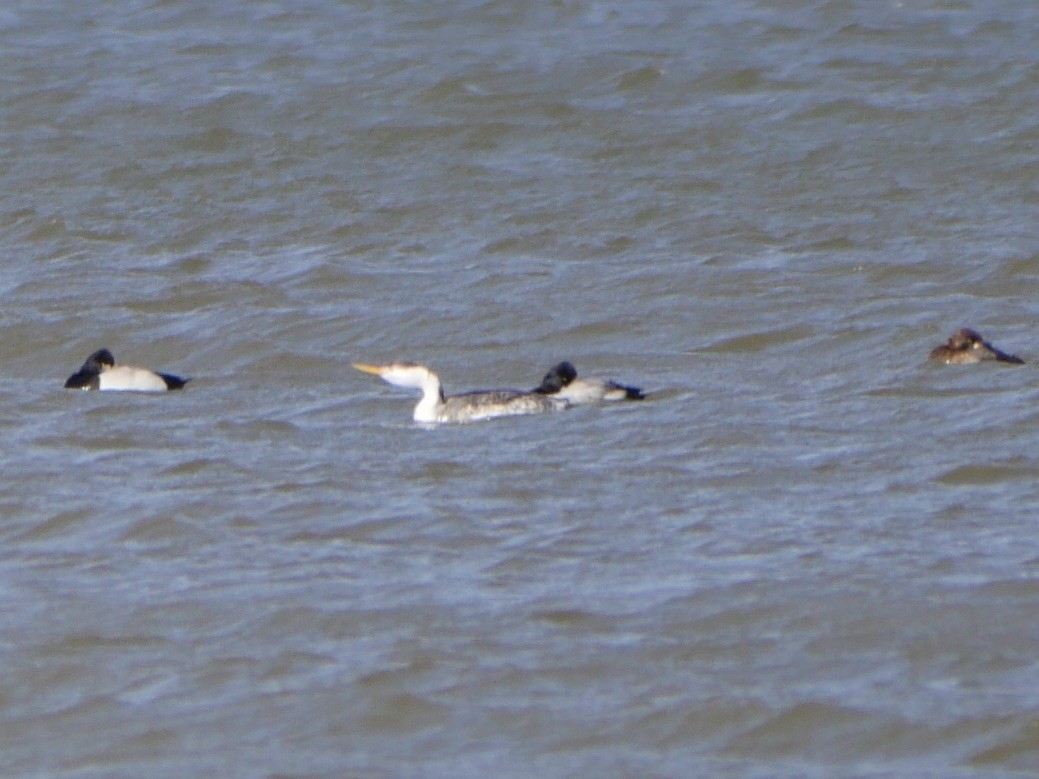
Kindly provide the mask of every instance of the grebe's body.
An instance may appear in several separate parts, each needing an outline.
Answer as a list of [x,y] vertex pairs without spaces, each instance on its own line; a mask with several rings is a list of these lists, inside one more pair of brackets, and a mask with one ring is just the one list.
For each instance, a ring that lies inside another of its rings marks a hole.
[[413,411],[414,421],[426,423],[460,423],[478,421],[497,417],[540,413],[568,408],[569,403],[565,400],[541,394],[504,389],[475,391],[449,396],[445,395],[440,381],[436,374],[424,366],[413,363],[402,362],[382,366],[354,363],[353,367],[363,372],[378,376],[388,383],[396,386],[419,389],[424,393]]
[[977,363],[983,361],[992,360],[1015,364],[1024,364],[1023,360],[1016,356],[1004,352],[987,342],[978,332],[968,328],[962,328],[949,338],[948,342],[933,349],[930,355],[930,359],[937,360],[946,364],[953,364],[960,365]]
[[67,379],[64,385],[65,389],[159,392],[182,389],[188,381],[172,374],[158,373],[147,369],[130,366],[117,365],[109,349],[100,349],[89,356],[78,371]]
[[547,396],[563,399],[573,405],[590,404],[604,401],[639,400],[645,397],[639,388],[623,385],[613,381],[599,378],[578,378],[576,369],[570,362],[564,361],[555,366],[546,374],[541,383],[533,392]]

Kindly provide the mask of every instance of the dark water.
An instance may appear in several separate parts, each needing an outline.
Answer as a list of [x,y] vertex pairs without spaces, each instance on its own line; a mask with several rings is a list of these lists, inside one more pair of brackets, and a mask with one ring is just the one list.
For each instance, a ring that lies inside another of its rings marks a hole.
[[[1006,777],[1039,774],[1039,533],[1037,365],[1039,5],[1029,2],[197,3],[24,3],[0,12],[0,423],[5,441],[0,494],[0,773],[5,777],[571,777]],[[645,402],[427,431],[409,421],[414,398],[349,368],[350,360],[414,359],[435,366],[450,389],[534,385],[557,360],[648,390]],[[157,397],[63,392],[61,382],[101,345],[123,360],[194,377],[186,392]],[[1028,364],[938,367],[925,362],[929,349],[968,323]]]

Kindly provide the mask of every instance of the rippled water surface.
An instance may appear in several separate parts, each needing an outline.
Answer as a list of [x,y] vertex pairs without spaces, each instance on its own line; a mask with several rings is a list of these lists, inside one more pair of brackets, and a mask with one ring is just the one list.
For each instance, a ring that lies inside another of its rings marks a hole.
[[[0,414],[4,443],[0,485],[0,773],[5,777],[1007,777],[1039,774],[1039,378],[1039,163],[1039,4],[1022,0],[627,2],[98,2],[13,4],[0,11]],[[428,430],[410,422],[414,396],[350,369],[351,360],[430,363],[451,389],[533,386],[555,361],[645,388],[646,401]],[[185,392],[159,396],[64,392],[61,382],[102,345],[122,360],[193,377]],[[971,324],[1027,365],[933,366],[926,353],[958,327]]]

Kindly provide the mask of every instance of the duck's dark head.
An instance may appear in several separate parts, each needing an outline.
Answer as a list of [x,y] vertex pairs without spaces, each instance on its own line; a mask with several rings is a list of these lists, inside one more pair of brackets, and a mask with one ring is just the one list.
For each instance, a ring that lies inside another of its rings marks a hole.
[[115,366],[115,361],[111,352],[107,348],[103,348],[90,355],[84,363],[81,370],[91,370],[99,373],[105,368],[109,368]]
[[115,363],[112,353],[107,349],[103,348],[91,354],[82,365],[78,372],[69,377],[63,386],[68,389],[99,389],[99,377],[103,370],[113,367]]
[[541,394],[553,394],[557,393],[576,379],[577,375],[575,367],[567,361],[564,361],[559,363],[547,372],[539,386],[532,391]]

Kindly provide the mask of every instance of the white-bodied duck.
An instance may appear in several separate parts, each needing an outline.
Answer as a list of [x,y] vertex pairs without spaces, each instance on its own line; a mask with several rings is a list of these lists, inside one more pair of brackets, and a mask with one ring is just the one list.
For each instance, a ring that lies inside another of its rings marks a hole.
[[169,374],[156,372],[143,368],[116,364],[111,351],[103,348],[90,355],[77,372],[68,378],[64,385],[65,389],[158,392],[183,389],[188,380]]
[[572,405],[588,404],[606,401],[640,400],[646,397],[639,388],[620,384],[611,380],[596,378],[578,378],[577,371],[571,362],[562,361],[548,371],[539,386],[532,392],[565,400]]

